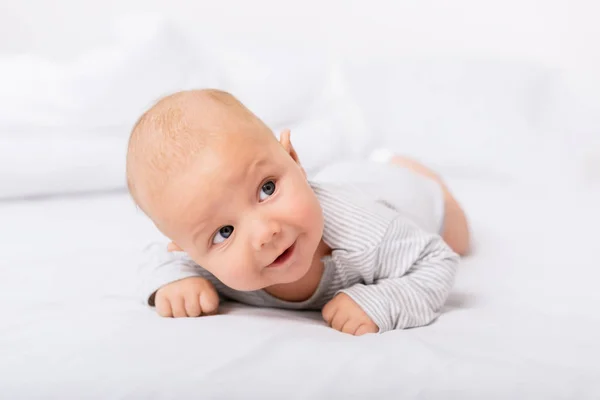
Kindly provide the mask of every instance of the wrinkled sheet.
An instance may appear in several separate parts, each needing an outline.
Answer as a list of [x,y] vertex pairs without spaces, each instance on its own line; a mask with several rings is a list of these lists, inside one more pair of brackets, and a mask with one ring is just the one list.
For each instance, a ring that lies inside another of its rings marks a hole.
[[118,194],[0,203],[1,238],[0,297],[3,309],[0,325],[0,398],[36,398],[75,399],[202,398],[321,399],[342,398],[513,399],[600,399],[600,317],[597,309],[600,304],[597,228],[600,224],[600,189],[585,188],[569,191],[503,182],[489,183],[475,179],[450,182],[469,213],[475,239],[475,252],[465,259],[443,315],[429,327],[354,338],[327,328],[316,313],[251,308],[235,304],[224,304],[218,316],[193,319],[162,319],[133,296],[136,283],[136,267],[140,250],[150,241],[163,239],[125,194]]

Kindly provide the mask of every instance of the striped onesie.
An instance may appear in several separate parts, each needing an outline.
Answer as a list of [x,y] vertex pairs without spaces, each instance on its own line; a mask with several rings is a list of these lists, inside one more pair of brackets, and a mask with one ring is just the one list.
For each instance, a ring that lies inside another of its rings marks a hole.
[[427,325],[438,316],[452,288],[459,258],[445,243],[438,234],[443,224],[443,197],[437,184],[400,167],[378,164],[349,163],[332,166],[310,180],[311,186],[320,202],[324,217],[323,241],[333,250],[331,254],[323,258],[324,271],[317,289],[309,299],[301,302],[287,302],[274,297],[263,290],[242,292],[227,287],[183,253],[168,253],[164,244],[148,247],[149,258],[141,265],[141,294],[146,304],[152,304],[153,295],[161,286],[188,277],[201,276],[211,281],[222,298],[260,307],[271,307],[299,310],[319,310],[339,292],[346,293],[363,309],[379,328],[379,332]]

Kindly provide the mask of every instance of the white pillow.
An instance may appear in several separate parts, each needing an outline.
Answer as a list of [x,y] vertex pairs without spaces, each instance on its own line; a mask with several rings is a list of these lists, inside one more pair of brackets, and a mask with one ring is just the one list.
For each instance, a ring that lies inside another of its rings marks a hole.
[[23,55],[0,58],[0,104],[4,111],[0,120],[0,128],[14,132],[34,127],[43,129],[76,127],[80,128],[113,127],[130,126],[146,107],[161,97],[174,91],[196,87],[219,86],[221,75],[209,50],[200,48],[168,21],[150,14],[124,17],[115,21],[112,38],[110,42],[82,53],[70,61],[61,63],[49,61],[33,55]]
[[112,41],[104,46],[93,48],[68,62],[61,63],[53,62],[31,55],[8,57],[0,60],[0,105],[3,111],[0,117],[0,198],[8,198],[108,190],[125,187],[124,168],[126,144],[131,126],[145,108],[162,96],[174,91],[193,87],[218,86],[219,76],[214,69],[215,65],[208,52],[201,52],[167,21],[149,15],[117,21]]
[[[229,90],[244,102],[278,133],[282,129],[291,128],[294,143],[308,173],[337,158],[362,155],[369,140],[360,111],[349,95],[341,70],[337,64],[312,52],[303,53],[279,48],[264,49],[260,52],[237,51],[208,42],[195,43],[169,21],[151,15],[124,18],[116,26],[113,42],[100,48],[94,48],[69,63],[59,64],[31,56],[0,60],[0,71],[12,72],[10,78],[0,75],[8,90],[0,92],[0,106],[4,106],[0,124],[0,138],[5,156],[0,159],[0,197],[17,197],[124,188],[124,152],[130,128],[143,111],[162,96],[178,90],[209,87]],[[103,135],[114,135],[102,141]]]

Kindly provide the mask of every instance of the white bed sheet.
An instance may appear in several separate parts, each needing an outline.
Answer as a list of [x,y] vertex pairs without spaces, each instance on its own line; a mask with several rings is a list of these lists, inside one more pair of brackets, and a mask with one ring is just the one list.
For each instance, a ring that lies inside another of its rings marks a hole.
[[594,189],[557,191],[541,187],[464,180],[451,183],[471,215],[476,244],[474,255],[465,259],[444,315],[429,327],[354,338],[325,327],[318,314],[253,308],[232,304],[223,305],[221,315],[196,319],[162,319],[133,296],[138,252],[147,242],[162,238],[124,194],[0,203],[2,251],[0,274],[0,300],[3,310],[0,322],[0,398],[108,399],[167,398],[263,399],[302,398],[538,399],[600,398],[600,316],[597,309],[600,304],[597,228],[600,224],[600,192]]

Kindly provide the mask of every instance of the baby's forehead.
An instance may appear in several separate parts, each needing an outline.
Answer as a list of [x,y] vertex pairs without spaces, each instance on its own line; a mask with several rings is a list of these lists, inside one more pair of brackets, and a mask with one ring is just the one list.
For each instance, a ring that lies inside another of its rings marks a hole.
[[198,174],[204,178],[202,181],[216,185],[237,184],[241,185],[255,174],[276,163],[278,158],[277,147],[267,141],[252,141],[242,140],[236,141],[234,138],[234,142],[230,141],[213,146],[207,146],[199,157],[196,164],[191,166]]

